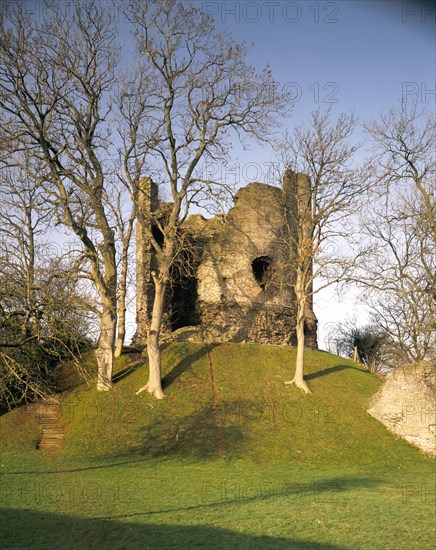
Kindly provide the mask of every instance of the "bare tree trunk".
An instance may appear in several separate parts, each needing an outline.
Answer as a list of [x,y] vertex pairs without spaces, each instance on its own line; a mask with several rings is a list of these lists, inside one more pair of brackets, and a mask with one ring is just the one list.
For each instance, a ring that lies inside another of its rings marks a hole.
[[120,357],[123,349],[126,332],[126,314],[127,274],[128,262],[127,251],[123,251],[121,274],[120,275],[118,305],[118,328],[116,344],[114,353],[114,357]]
[[[126,309],[120,302],[119,306],[118,319],[118,326],[117,337],[114,354],[114,357],[117,358],[121,356],[122,351],[124,344],[126,332],[125,324],[126,318]],[[120,298],[121,301],[121,295]]]
[[310,394],[311,392],[306,383],[303,376],[304,362],[304,349],[305,345],[304,324],[304,318],[299,320],[296,328],[297,340],[297,351],[296,368],[294,376],[292,382],[306,393]]
[[33,336],[39,333],[40,322],[36,313],[37,301],[35,287],[35,268],[36,260],[35,237],[35,229],[32,220],[32,212],[31,207],[26,206],[25,217],[26,225],[24,229],[24,234],[26,237],[27,242],[22,244],[27,245],[28,257],[23,257],[24,261],[27,266],[26,273],[26,281],[27,313],[23,321],[24,325],[21,333],[26,336],[28,332]]
[[312,393],[305,381],[303,376],[304,370],[304,359],[305,337],[304,329],[305,319],[306,297],[304,293],[304,286],[302,283],[302,275],[298,270],[297,275],[296,291],[297,297],[297,320],[296,325],[297,347],[296,369],[295,370],[294,378],[290,381],[284,382],[287,384],[294,384],[308,394]]
[[164,398],[161,381],[161,355],[159,343],[160,330],[162,323],[165,291],[166,284],[155,279],[155,294],[153,306],[151,323],[147,338],[147,349],[149,361],[149,378],[147,384],[139,389],[136,394],[146,390],[158,399]]
[[97,391],[109,391],[112,387],[113,361],[113,354],[116,330],[116,316],[110,310],[103,312],[100,323],[100,327],[101,331],[98,346],[95,353],[98,366],[98,370]]
[[287,384],[294,384],[308,394],[312,393],[305,381],[303,376],[304,368],[304,348],[305,344],[304,325],[304,316],[303,319],[298,321],[296,326],[297,344],[297,350],[296,367],[294,377],[291,381],[285,382]]
[[[114,357],[120,357],[124,344],[126,333],[126,308],[127,286],[127,281],[129,262],[129,249],[133,231],[133,227],[136,216],[136,208],[133,206],[127,225],[127,229],[125,229],[125,225],[122,218],[122,208],[120,207],[118,212],[113,208],[117,221],[122,244],[121,261],[121,271],[119,279],[118,308],[118,329]],[[119,199],[118,204],[121,203]]]
[[354,346],[353,358],[353,362],[356,363],[358,363],[359,357],[358,350],[357,346]]

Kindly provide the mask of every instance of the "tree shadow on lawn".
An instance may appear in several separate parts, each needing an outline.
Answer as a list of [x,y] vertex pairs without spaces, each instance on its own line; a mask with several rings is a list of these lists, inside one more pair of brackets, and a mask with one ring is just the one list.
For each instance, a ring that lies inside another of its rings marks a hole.
[[359,368],[343,364],[345,365],[339,365],[327,368],[317,372],[305,375],[305,380],[311,380],[337,372],[350,369],[355,370],[363,374],[370,374],[370,372]]
[[214,348],[220,345],[219,343],[211,343],[213,344],[203,345],[196,351],[185,356],[184,355],[182,360],[178,361],[178,357],[183,351],[183,347],[178,349],[174,357],[169,358],[170,361],[175,361],[175,366],[163,377],[162,382],[163,389],[167,388],[174,382],[197,361],[212,352]]
[[[320,481],[306,482],[291,482],[271,484],[266,481],[255,482],[250,478],[240,478],[236,481],[227,478],[223,480],[215,479],[208,479],[208,483],[201,482],[201,502],[192,505],[175,507],[144,510],[144,502],[141,500],[141,511],[127,514],[110,515],[101,517],[93,517],[94,520],[114,520],[159,515],[182,512],[194,512],[199,515],[209,508],[224,508],[228,506],[247,504],[262,501],[275,501],[280,500],[284,505],[288,502],[300,503],[305,506],[312,502],[338,505],[344,503],[343,493],[350,491],[379,486],[384,481],[373,478],[363,478],[339,477]],[[135,502],[135,495],[129,495],[129,502]],[[136,501],[141,498],[136,495]]]
[[[191,367],[194,362],[205,356],[213,350],[213,348],[220,345],[219,343],[213,343],[215,344],[202,345],[201,348],[187,355],[183,355],[184,347],[178,348],[174,355],[167,358],[170,364],[171,369],[162,379],[162,385],[163,389],[167,388],[175,381],[186,371]],[[131,374],[143,366],[147,360],[144,356],[143,360],[129,365],[114,375],[113,379],[114,385]],[[161,346],[161,353],[165,352],[166,349],[170,347],[170,344],[165,344]],[[180,361],[179,359],[180,355],[184,356]],[[171,368],[172,363],[176,364]]]
[[113,550],[167,550],[171,549],[184,550],[199,548],[211,549],[224,548],[228,550],[263,550],[267,549],[284,550],[296,549],[329,550],[341,550],[340,546],[305,540],[286,539],[278,537],[252,535],[206,525],[180,525],[135,523],[74,517],[57,514],[37,512],[32,510],[2,509],[1,538],[6,548],[17,550],[76,550],[80,548],[84,550],[94,550],[98,548],[105,548]]
[[116,384],[131,374],[135,372],[144,365],[144,360],[140,360],[140,361],[130,364],[126,367],[113,375],[113,383]]
[[220,402],[217,406],[210,401],[205,401],[200,409],[183,416],[174,416],[170,413],[163,415],[158,415],[146,425],[137,430],[137,435],[135,443],[131,448],[131,452],[138,452],[150,458],[174,457],[189,458],[200,460],[214,458],[225,458],[227,451],[231,451],[232,458],[240,458],[250,433],[239,423],[228,421],[225,415],[226,403]]

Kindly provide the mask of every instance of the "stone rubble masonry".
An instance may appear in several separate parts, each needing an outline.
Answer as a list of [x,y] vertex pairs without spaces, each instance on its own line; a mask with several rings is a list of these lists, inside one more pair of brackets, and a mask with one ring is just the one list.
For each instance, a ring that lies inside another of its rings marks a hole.
[[[246,342],[284,345],[295,342],[295,300],[293,287],[292,242],[296,234],[296,191],[309,184],[307,176],[289,171],[284,176],[283,189],[261,183],[251,183],[237,192],[234,207],[225,215],[207,219],[200,215],[191,215],[182,226],[198,252],[195,267],[195,276],[170,289],[168,293],[165,330],[172,339],[212,342]],[[151,310],[153,293],[150,272],[154,257],[146,242],[145,235],[139,229],[137,239],[137,325],[136,344],[144,343]],[[307,307],[306,346],[317,348],[317,323],[311,302]],[[158,209],[158,204],[149,197],[156,197],[155,185],[147,179],[144,186],[151,189],[143,194],[150,212]],[[182,318],[177,322],[178,310]],[[186,315],[187,310],[191,310],[192,315]]]
[[372,399],[371,405],[368,412],[382,423],[392,432],[400,436],[426,453],[432,456],[436,456],[436,370],[433,364],[426,363],[421,364],[401,366],[388,375],[384,384]]

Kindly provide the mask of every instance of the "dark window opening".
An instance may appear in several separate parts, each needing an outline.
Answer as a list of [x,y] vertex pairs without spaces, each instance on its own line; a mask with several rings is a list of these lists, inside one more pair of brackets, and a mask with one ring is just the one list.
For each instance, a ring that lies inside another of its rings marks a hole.
[[158,226],[153,225],[152,228],[152,233],[153,237],[158,245],[160,246],[158,247],[162,247],[164,243],[164,235]]
[[188,278],[190,279],[185,279],[180,283],[174,284],[172,288],[171,311],[171,327],[173,331],[186,326],[196,326],[200,324],[200,321],[196,306],[197,296],[197,278]]
[[271,258],[267,256],[263,256],[255,259],[252,263],[253,274],[257,282],[264,292],[267,289],[271,281],[272,273],[271,266],[272,262]]

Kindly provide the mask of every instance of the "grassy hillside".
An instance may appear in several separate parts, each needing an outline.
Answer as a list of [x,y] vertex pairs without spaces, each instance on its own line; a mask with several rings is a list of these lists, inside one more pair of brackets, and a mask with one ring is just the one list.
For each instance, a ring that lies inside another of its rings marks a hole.
[[[396,440],[375,420],[366,413],[369,398],[375,393],[381,383],[365,370],[349,361],[323,352],[307,351],[306,377],[314,395],[307,396],[300,391],[282,383],[291,376],[296,350],[275,346],[221,344],[207,346],[177,343],[168,347],[164,354],[164,377],[165,399],[159,403],[146,393],[136,396],[135,391],[146,382],[146,367],[137,359],[132,361],[125,355],[117,366],[114,392],[98,393],[93,386],[83,385],[62,396],[62,417],[67,427],[67,433],[61,453],[67,456],[112,457],[135,454],[147,457],[176,457],[194,459],[226,458],[232,460],[247,460],[262,463],[269,462],[324,463],[334,459],[337,463],[350,464],[379,461],[381,452],[392,461],[417,454],[405,443]],[[3,444],[7,446],[18,437],[16,419],[22,411],[8,415],[15,438],[8,438],[8,417],[3,418]],[[20,440],[28,448],[35,444],[37,433],[29,441],[29,425],[23,424]]]
[[62,417],[68,429],[61,451],[54,455],[35,450],[39,429],[31,412],[22,408],[0,418],[2,457],[3,504],[5,516],[3,539],[13,548],[204,548],[414,548],[431,548],[434,540],[434,461],[386,431],[384,427],[366,413],[369,400],[381,383],[352,362],[324,352],[307,352],[306,373],[313,395],[308,396],[283,382],[291,377],[296,350],[275,346],[221,344],[208,346],[178,343],[167,347],[164,353],[164,376],[165,400],[158,402],[145,393],[134,395],[147,379],[146,367],[137,358],[125,356],[118,360],[114,391],[100,394],[91,386],[83,385],[62,395]]

